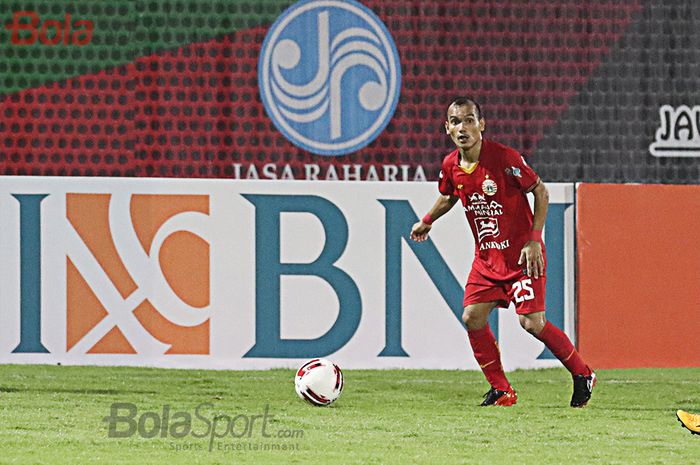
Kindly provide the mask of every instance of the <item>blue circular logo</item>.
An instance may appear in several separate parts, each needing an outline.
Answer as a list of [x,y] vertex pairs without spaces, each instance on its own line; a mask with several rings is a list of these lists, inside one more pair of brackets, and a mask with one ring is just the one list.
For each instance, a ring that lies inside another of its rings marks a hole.
[[278,129],[294,144],[312,153],[323,155],[344,155],[355,151],[369,144],[381,133],[391,119],[399,99],[401,75],[399,57],[394,41],[383,23],[371,10],[353,0],[307,0],[296,3],[283,13],[269,29],[261,50],[258,66],[258,79],[262,101],[268,114]]

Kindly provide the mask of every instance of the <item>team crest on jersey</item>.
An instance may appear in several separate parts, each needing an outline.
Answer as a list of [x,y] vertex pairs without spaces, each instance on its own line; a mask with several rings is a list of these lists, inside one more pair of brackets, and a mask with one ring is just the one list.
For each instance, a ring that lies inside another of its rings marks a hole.
[[482,189],[484,193],[485,194],[491,196],[496,194],[497,190],[497,185],[495,181],[491,179],[490,180],[487,175],[487,177],[482,184]]

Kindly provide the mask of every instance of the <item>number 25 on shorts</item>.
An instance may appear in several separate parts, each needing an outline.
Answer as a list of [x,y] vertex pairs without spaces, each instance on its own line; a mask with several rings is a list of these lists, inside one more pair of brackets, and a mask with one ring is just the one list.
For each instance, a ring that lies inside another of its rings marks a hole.
[[515,282],[513,286],[514,292],[514,297],[516,302],[520,303],[525,301],[534,299],[535,296],[533,288],[531,286],[532,282],[531,279],[526,279],[519,281]]

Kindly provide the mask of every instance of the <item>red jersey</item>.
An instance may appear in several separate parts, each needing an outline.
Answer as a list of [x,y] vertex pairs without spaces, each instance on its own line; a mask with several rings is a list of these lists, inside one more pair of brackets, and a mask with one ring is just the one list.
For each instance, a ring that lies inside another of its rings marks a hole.
[[478,163],[469,173],[459,165],[460,159],[459,151],[455,150],[444,158],[439,180],[439,190],[442,195],[459,196],[475,240],[476,252],[473,267],[486,277],[496,280],[510,280],[520,278],[526,265],[518,265],[521,249],[531,236],[533,214],[526,196],[538,183],[539,178],[516,150],[491,140],[483,139]]

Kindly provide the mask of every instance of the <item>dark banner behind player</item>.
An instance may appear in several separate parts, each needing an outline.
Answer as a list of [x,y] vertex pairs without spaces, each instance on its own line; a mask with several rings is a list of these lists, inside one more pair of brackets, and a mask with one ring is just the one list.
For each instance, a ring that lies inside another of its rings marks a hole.
[[442,126],[446,106],[456,95],[469,94],[481,102],[486,120],[486,135],[523,152],[546,181],[587,181],[697,183],[700,157],[697,30],[700,4],[693,1],[598,0],[584,3],[573,1],[347,1],[151,0],[79,1],[17,0],[0,7],[0,173],[13,174],[420,181],[437,179],[440,161],[451,146]]

